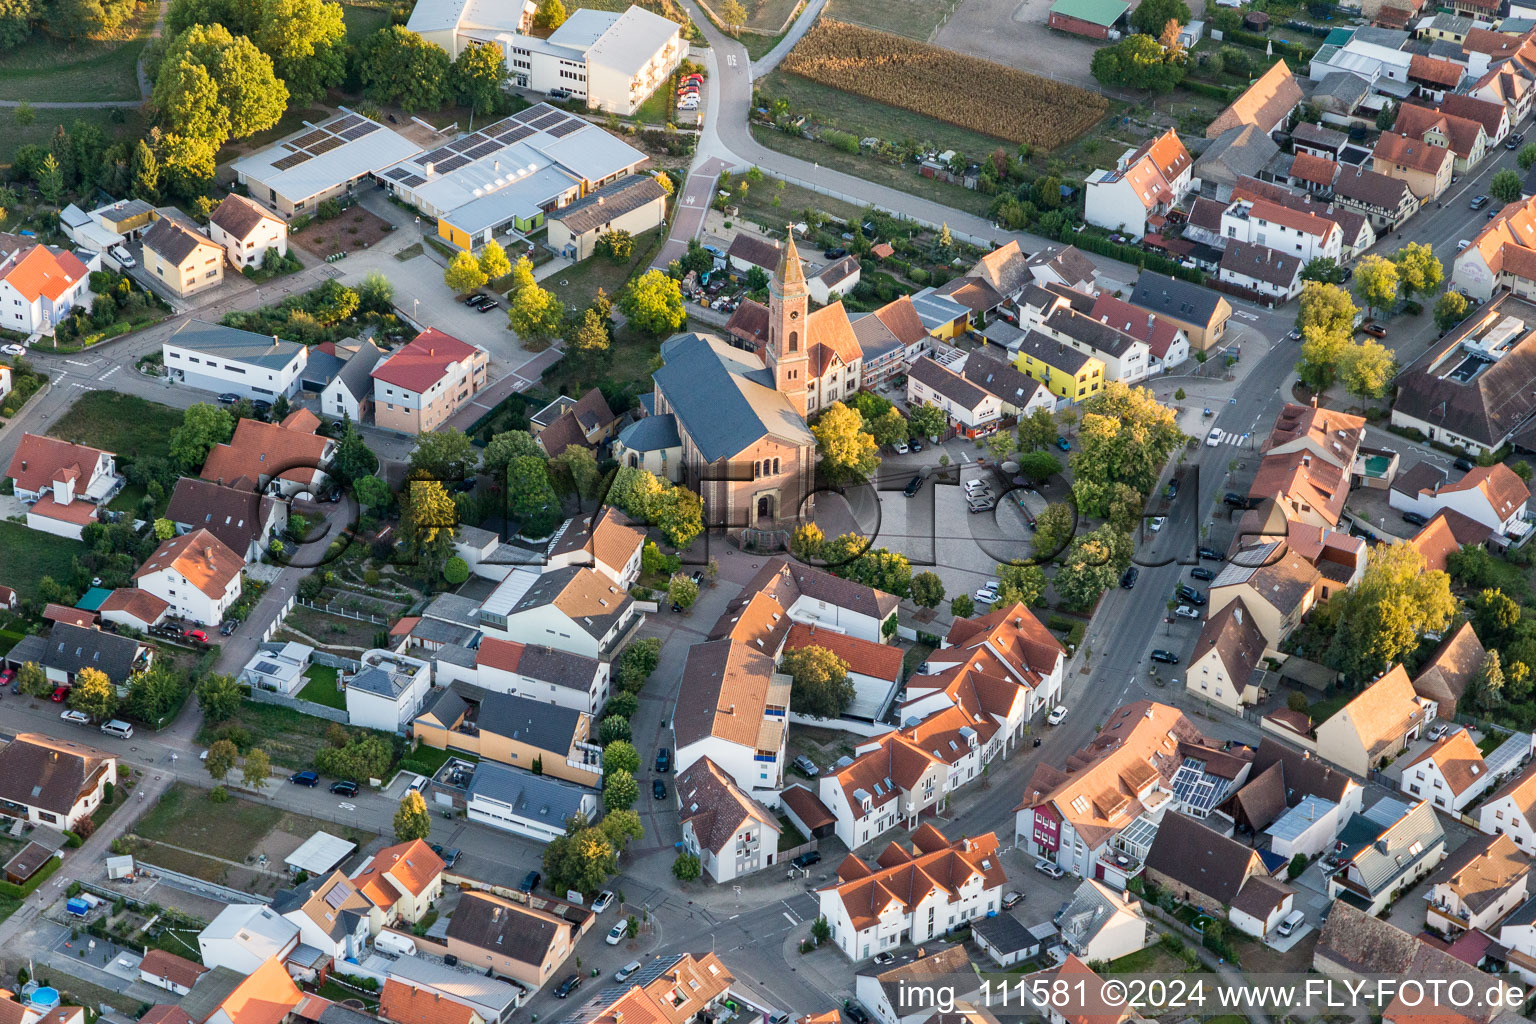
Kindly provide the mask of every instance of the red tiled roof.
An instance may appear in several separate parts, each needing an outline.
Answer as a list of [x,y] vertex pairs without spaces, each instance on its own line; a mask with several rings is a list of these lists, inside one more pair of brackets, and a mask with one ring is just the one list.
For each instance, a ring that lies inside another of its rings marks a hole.
[[372,378],[418,393],[424,392],[444,377],[450,365],[474,357],[478,349],[435,328],[429,328],[406,345],[391,354],[371,371]]
[[7,475],[14,478],[17,488],[28,491],[39,491],[50,487],[59,474],[73,468],[77,474],[95,466],[102,454],[111,454],[88,446],[75,444],[55,438],[28,433],[23,435],[7,471]]
[[153,977],[166,979],[174,984],[189,988],[195,985],[200,976],[207,972],[208,968],[200,964],[161,949],[152,949],[144,955],[140,965],[140,970],[149,974]]
[[784,650],[794,650],[808,646],[818,646],[827,649],[847,663],[852,672],[894,682],[900,679],[903,657],[902,649],[888,645],[880,644],[798,622],[791,627],[784,646]]
[[74,254],[66,251],[55,253],[44,245],[35,245],[4,273],[4,279],[14,287],[31,303],[44,295],[51,301],[59,299],[66,291],[88,275],[89,271]]

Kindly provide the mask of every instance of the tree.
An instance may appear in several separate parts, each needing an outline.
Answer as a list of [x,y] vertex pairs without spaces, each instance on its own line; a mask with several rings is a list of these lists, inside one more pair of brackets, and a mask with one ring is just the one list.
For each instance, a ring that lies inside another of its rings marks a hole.
[[1062,466],[1056,457],[1047,451],[1037,450],[1024,453],[1018,460],[1020,474],[1038,483],[1045,481],[1061,472]]
[[1448,291],[1440,297],[1434,308],[1433,313],[1436,328],[1442,333],[1447,332],[1465,319],[1470,306],[1466,296],[1457,291]]
[[971,617],[975,612],[974,601],[971,595],[962,593],[952,598],[950,604],[952,616],[958,619]]
[[432,826],[430,812],[421,793],[417,790],[411,788],[402,798],[393,817],[393,828],[398,842],[410,842],[414,840],[426,840],[430,835]]
[[560,519],[559,501],[549,480],[545,461],[530,455],[517,457],[510,465],[505,480],[507,513],[519,523],[524,534],[535,537],[547,536]]
[[261,0],[252,39],[260,50],[271,57],[276,75],[284,82],[295,104],[307,104],[320,100],[328,87],[339,84],[345,75],[346,31],[341,5],[323,0]]
[[175,536],[176,530],[175,523],[168,519],[163,517],[155,520],[153,524],[153,532],[156,539],[161,541],[168,540]]
[[628,720],[622,716],[614,715],[607,715],[599,725],[599,734],[600,742],[605,746],[617,739],[632,740],[631,726]]
[[824,556],[833,572],[842,577],[903,597],[909,596],[912,575],[910,563],[905,555],[882,548],[870,548],[868,539],[856,534],[846,534],[826,543]]
[[1431,245],[1417,243],[1407,243],[1394,254],[1400,286],[1404,296],[1410,298],[1416,295],[1428,296],[1438,289],[1444,278],[1443,264],[1435,257]]
[[629,231],[621,229],[611,229],[598,236],[595,246],[595,253],[604,256],[612,262],[622,264],[633,256],[634,244],[633,236]]
[[[512,269],[512,265],[502,245],[494,240],[484,243],[479,259],[479,268],[489,281],[496,281],[509,275]],[[481,46],[470,46],[465,53],[488,48]]]
[[631,742],[626,740],[616,740],[603,747],[603,770],[605,774],[622,769],[632,775],[640,769],[640,758],[637,750]]
[[597,488],[601,482],[601,473],[595,456],[590,449],[577,445],[570,445],[555,459],[550,462],[551,469],[558,470],[568,476],[579,497],[585,501],[596,497]]
[[151,202],[157,201],[159,197],[159,180],[160,174],[158,161],[145,140],[140,138],[134,144],[131,166],[131,176],[130,193],[132,197]]
[[880,464],[875,439],[864,430],[862,417],[840,401],[835,401],[823,411],[811,431],[816,438],[821,471],[827,479],[836,482],[869,479]]
[[434,480],[458,481],[474,474],[479,461],[479,454],[471,440],[463,431],[452,428],[445,428],[420,435],[410,458],[411,468]]
[[109,718],[117,704],[115,688],[104,672],[94,668],[86,667],[77,672],[68,698],[69,708],[83,712],[95,720]]
[[[619,715],[631,720],[637,712],[639,707],[639,701],[636,695],[627,691],[620,690],[612,695],[605,706],[605,714]],[[608,771],[608,767],[605,762],[604,770]]]
[[1083,403],[1078,443],[1070,461],[1075,475],[1073,489],[1081,512],[1094,517],[1105,513],[1112,484],[1120,481],[1145,494],[1153,488],[1170,454],[1186,440],[1171,409],[1158,403],[1149,389],[1132,387],[1120,382],[1111,382],[1099,393]]
[[631,809],[638,798],[639,792],[638,785],[631,772],[621,769],[606,773],[603,784],[603,802],[606,811]]
[[1319,392],[1327,389],[1337,380],[1348,356],[1351,342],[1349,333],[1336,330],[1329,330],[1316,326],[1303,327],[1303,340],[1301,348],[1301,358],[1296,367],[1297,375],[1312,389]]
[[1342,374],[1346,392],[1363,399],[1381,399],[1387,394],[1396,371],[1395,353],[1373,339],[1367,339],[1361,343],[1351,347],[1345,360]]
[[825,537],[824,533],[818,525],[813,522],[807,522],[796,528],[790,538],[789,545],[791,554],[800,561],[810,563],[821,558]]
[[186,681],[182,674],[163,661],[156,661],[149,670],[136,673],[130,679],[129,690],[124,706],[130,715],[142,721],[156,725],[180,707],[183,699]]
[[505,483],[504,478],[511,463],[518,458],[526,456],[543,459],[548,457],[527,430],[511,430],[494,435],[482,450],[480,471],[500,483]]
[[1038,565],[1018,563],[997,564],[996,571],[999,582],[998,597],[992,606],[996,608],[1008,607],[1016,603],[1022,603],[1027,607],[1035,605],[1045,592],[1047,581],[1043,571]]
[[1065,605],[1082,609],[1092,606],[1104,591],[1115,585],[1125,566],[1129,564],[1130,539],[1106,524],[1092,533],[1075,537],[1051,584]]
[[[453,532],[459,525],[457,507],[439,480],[418,478],[408,480],[402,496],[401,531],[419,558],[430,551],[440,552],[442,557],[438,564],[447,560]],[[439,569],[432,567],[431,576],[435,578]]]
[[848,677],[849,664],[829,649],[814,644],[784,652],[778,670],[792,677],[791,708],[795,712],[821,718],[838,718],[854,699],[855,689]]
[[549,886],[556,891],[573,890],[585,893],[594,892],[617,870],[617,851],[604,830],[590,825],[584,815],[577,813],[566,822],[566,833],[546,845],[543,862]]
[[1522,184],[1520,176],[1514,171],[1506,168],[1495,173],[1489,181],[1489,194],[1501,204],[1509,204],[1517,201],[1521,198]]
[[592,361],[609,350],[611,341],[607,322],[596,309],[588,307],[574,323],[567,335],[568,350],[585,361]]
[[1144,34],[1131,34],[1120,42],[1095,50],[1089,67],[1095,79],[1106,85],[1145,90],[1160,93],[1171,91],[1184,79],[1185,70],[1182,64],[1172,60],[1156,39]]
[[679,572],[670,577],[667,595],[668,599],[675,605],[679,606],[685,610],[692,606],[697,599],[699,591],[698,585],[686,574]]
[[228,442],[232,437],[235,424],[234,418],[227,409],[207,403],[196,403],[185,410],[181,425],[172,431],[169,441],[169,452],[172,459],[185,469],[195,469],[201,466],[215,445]]
[[663,491],[652,505],[650,522],[662,531],[669,543],[679,550],[686,549],[704,530],[702,500],[697,493],[684,487],[672,486]]
[[242,767],[242,781],[246,786],[259,792],[264,790],[271,775],[271,761],[267,754],[259,748],[252,748],[246,753]]
[[1411,545],[1381,545],[1369,551],[1367,566],[1357,584],[1329,598],[1327,610],[1337,625],[1326,653],[1326,662],[1355,680],[1365,680],[1416,649],[1424,632],[1445,630],[1456,610],[1456,601],[1450,590],[1450,577],[1443,571],[1427,571],[1424,555]]
[[644,830],[638,813],[628,809],[610,809],[597,827],[617,853],[622,853],[629,843],[643,838]]
[[230,739],[220,739],[211,744],[205,759],[205,766],[211,778],[217,783],[222,783],[236,765],[238,758],[237,746]]
[[634,519],[650,521],[652,509],[658,502],[669,486],[651,472],[635,467],[624,466],[619,468],[610,485],[606,497],[607,503],[625,512]]
[[559,27],[567,19],[567,12],[561,0],[540,0],[536,9],[533,22],[535,28],[552,30]]
[[218,724],[228,720],[238,711],[243,699],[239,688],[234,678],[226,674],[211,674],[198,683],[196,691],[199,707],[208,723]]
[[[448,81],[450,89],[461,104],[471,107],[472,113],[497,110],[503,101],[502,83],[509,77],[506,62],[500,46],[490,45],[467,45],[450,66]],[[494,273],[487,269],[488,276],[494,280],[504,276],[508,272]]]
[[657,336],[681,329],[686,321],[686,314],[678,282],[659,270],[650,270],[631,282],[619,300],[619,307],[637,328],[650,335]]
[[455,294],[464,294],[474,291],[487,283],[487,276],[480,264],[469,251],[460,251],[453,258],[444,272],[444,282]]
[[1382,131],[1390,131],[1395,123],[1397,115],[1397,107],[1393,104],[1387,101],[1378,112],[1375,121],[1376,127]]
[[434,110],[440,108],[448,92],[451,62],[447,52],[400,24],[382,29],[365,39],[357,51],[356,66],[359,80],[370,99],[383,104],[397,104],[409,113],[425,109]]
[[332,461],[331,470],[344,481],[354,481],[362,477],[372,474],[378,469],[379,463],[378,457],[369,447],[352,423],[348,420]]
[[35,180],[40,194],[49,204],[57,204],[65,186],[64,178],[57,159],[52,153],[48,153],[35,173]]
[[648,637],[635,640],[625,647],[619,658],[617,670],[615,674],[621,687],[630,692],[639,692],[659,664],[661,644],[659,638]]
[[1345,332],[1346,336],[1353,331],[1358,310],[1351,299],[1349,292],[1337,285],[1309,282],[1304,287],[1299,300],[1298,328],[1304,332],[1310,325],[1329,332]]
[[1369,314],[1374,316],[1377,309],[1389,309],[1397,300],[1399,288],[1399,276],[1396,264],[1377,254],[1371,254],[1362,259],[1356,269],[1354,281],[1354,294],[1357,300],[1365,305]]
[[511,329],[522,338],[537,339],[547,339],[559,335],[564,318],[564,306],[560,299],[544,287],[534,284],[517,290],[508,300],[508,322]]
[[1520,605],[1497,588],[1484,588],[1469,603],[1474,629],[1485,644],[1502,646],[1511,639],[1510,632],[1521,619],[1522,613]]
[[748,16],[745,8],[739,0],[724,0],[720,7],[720,18],[726,31],[734,36],[739,34],[746,22]]
[[930,571],[925,571],[912,576],[911,590],[913,602],[923,608],[936,608],[943,600],[945,593],[944,585],[938,575]]
[[934,405],[921,405],[911,409],[909,420],[911,437],[935,439],[943,433],[948,425],[945,413]]
[[1170,20],[1181,26],[1190,20],[1191,14],[1189,7],[1181,0],[1143,0],[1132,13],[1129,20],[1134,31],[1153,37],[1160,35]]
[[[287,87],[276,75],[272,59],[244,35],[233,35],[226,26],[217,23],[192,25],[169,42],[151,98],[167,129],[222,144],[226,138],[240,139],[276,125],[286,108],[290,95]],[[203,69],[216,90],[216,106],[210,111],[206,104],[203,87],[183,74],[164,74],[164,68],[179,70],[189,65]],[[188,105],[189,95],[180,90],[190,87],[197,98]],[[205,120],[210,115],[217,119],[213,125]]]
[[1337,284],[1341,282],[1343,271],[1339,266],[1337,260],[1331,257],[1314,257],[1305,264],[1301,272],[1301,279],[1305,282],[1318,282],[1328,284]]
[[1035,558],[1042,561],[1052,558],[1068,544],[1077,524],[1077,518],[1070,505],[1062,502],[1053,502],[1046,507],[1037,519],[1033,542]]
[[672,873],[677,880],[683,882],[694,881],[701,877],[701,867],[699,858],[694,854],[685,852],[678,855],[672,867]]
[[443,578],[450,585],[457,586],[467,581],[470,574],[470,568],[466,560],[461,557],[455,556],[447,560],[443,567]]
[[1489,649],[1477,674],[1469,685],[1468,690],[1472,695],[1472,702],[1484,715],[1493,712],[1503,701],[1506,682],[1499,651]]
[[375,475],[368,475],[354,481],[353,488],[358,501],[364,506],[377,511],[387,508],[393,499],[393,495],[385,481]]
[[830,924],[824,915],[821,915],[812,921],[811,931],[811,935],[816,944],[819,945],[825,942],[830,938],[831,932]]
[[20,666],[17,677],[17,684],[21,692],[29,696],[39,697],[49,694],[54,688],[53,684],[49,681],[44,670],[37,663],[28,661]]

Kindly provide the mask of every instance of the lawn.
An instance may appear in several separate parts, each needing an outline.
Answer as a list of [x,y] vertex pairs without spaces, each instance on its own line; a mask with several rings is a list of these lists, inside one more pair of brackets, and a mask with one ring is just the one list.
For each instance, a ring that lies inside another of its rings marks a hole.
[[[16,123],[14,109],[0,110],[0,134],[4,135],[6,141],[0,144],[0,164],[9,164],[17,147],[27,144],[48,145],[60,125],[70,130],[78,122],[93,124],[102,130],[109,141],[140,138],[145,132],[145,119],[138,108],[36,108],[33,122],[24,126]],[[14,230],[8,217],[7,230]]]
[[263,838],[277,826],[284,816],[282,809],[235,798],[220,804],[210,800],[206,791],[181,783],[174,783],[132,829],[142,839],[163,841],[183,848],[200,850],[211,856],[243,863]]
[[1131,974],[1164,975],[1181,973],[1187,969],[1185,964],[1158,944],[1157,943],[1113,961],[1108,966],[1106,973],[1117,974]]
[[1329,718],[1357,695],[1354,691],[1345,690],[1333,694],[1313,704],[1307,710],[1314,723],[1321,723]]
[[635,236],[633,257],[626,263],[615,263],[606,257],[596,255],[544,279],[541,283],[563,301],[569,309],[581,309],[591,302],[598,288],[604,289],[610,299],[617,302],[619,295],[631,277],[647,268],[664,229],[658,228]]
[[216,739],[220,730],[226,726],[243,730],[249,738],[248,745],[260,748],[268,754],[274,763],[293,769],[310,769],[316,752],[327,745],[325,734],[332,722],[279,706],[245,702],[229,722],[218,728],[204,726],[198,741],[206,745]]
[[304,674],[309,681],[298,694],[300,699],[330,707],[344,710],[346,706],[345,693],[337,687],[338,672],[336,668],[314,664]]
[[418,773],[433,776],[451,759],[455,758],[466,761],[476,762],[480,759],[475,755],[463,752],[435,748],[420,744],[401,761],[401,769],[408,769]]
[[[659,352],[660,340],[650,338],[626,326],[616,331],[608,358],[602,365],[591,368],[580,366],[580,360],[566,358],[557,363],[542,380],[538,388],[530,390],[527,394],[541,403],[552,399],[558,394],[581,394],[604,379],[624,383],[632,395],[651,390],[652,364]],[[685,325],[684,330],[718,331],[718,326],[695,323]]]
[[108,101],[140,99],[136,68],[138,59],[157,17],[157,4],[145,3],[122,27],[101,40],[63,41],[39,33],[0,59],[0,99],[40,102],[77,101],[83,98]]
[[132,395],[114,391],[87,391],[49,431],[51,436],[113,452],[120,459],[168,455],[169,436],[183,421],[182,411]]
[[[741,198],[739,189],[735,190],[732,201],[739,207],[741,219],[752,221],[769,229],[782,231],[786,222],[797,217],[801,211],[810,208],[847,223],[862,216],[862,208],[814,192],[808,189],[766,176],[762,182],[751,185],[745,198]],[[779,200],[778,206],[774,206],[772,201],[776,196]]]
[[764,35],[760,33],[743,32],[737,39],[747,50],[749,60],[754,61],[760,60],[770,52],[784,37],[787,33],[772,35]]
[[674,121],[673,99],[677,86],[678,77],[675,72],[653,92],[635,112],[633,119],[643,124],[663,124]]
[[831,0],[823,11],[823,17],[845,21],[923,41],[929,41],[935,31],[947,21],[955,5],[954,0]]
[[380,8],[360,6],[352,4],[343,4],[343,13],[347,45],[353,47],[380,29],[388,27],[390,19],[388,11]]
[[17,591],[23,599],[37,599],[39,580],[46,575],[65,583],[73,578],[73,559],[87,552],[82,542],[31,530],[22,524],[0,521],[0,551],[5,552],[3,572],[5,583]]
[[373,648],[376,635],[382,630],[387,630],[389,626],[337,615],[333,615],[303,607],[295,607],[285,619],[287,626],[310,637],[321,646],[354,647],[364,649]]

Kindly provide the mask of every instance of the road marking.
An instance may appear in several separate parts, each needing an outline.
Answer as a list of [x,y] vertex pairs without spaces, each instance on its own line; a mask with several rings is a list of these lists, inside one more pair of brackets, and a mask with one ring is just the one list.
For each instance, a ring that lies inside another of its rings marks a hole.
[[790,913],[786,911],[783,915],[790,923],[792,927],[801,923]]
[[120,366],[113,366],[103,374],[96,379],[100,381],[104,381],[115,373],[120,369]]
[[76,366],[89,367],[93,365],[92,363],[79,361],[71,359],[66,359],[65,362]]
[[1255,314],[1242,310],[1234,310],[1234,315],[1255,323],[1258,318]]

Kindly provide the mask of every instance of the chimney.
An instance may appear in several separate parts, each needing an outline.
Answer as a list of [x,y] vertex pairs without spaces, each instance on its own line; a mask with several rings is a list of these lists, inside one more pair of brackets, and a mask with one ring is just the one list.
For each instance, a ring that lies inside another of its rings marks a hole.
[[209,546],[205,546],[204,551],[205,559],[212,562],[214,550],[210,544]]

